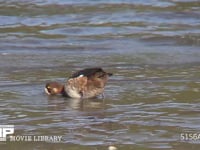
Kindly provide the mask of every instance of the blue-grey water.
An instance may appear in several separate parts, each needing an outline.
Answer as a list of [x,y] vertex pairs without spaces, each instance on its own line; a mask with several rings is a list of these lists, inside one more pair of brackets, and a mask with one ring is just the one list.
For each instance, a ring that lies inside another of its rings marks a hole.
[[[119,150],[130,150],[135,149],[198,150],[200,142],[200,13],[200,0],[194,0],[72,0],[0,0],[0,125],[15,125],[15,131],[11,136],[62,136],[62,141],[55,143],[51,142],[25,141],[12,141],[0,142],[0,149],[33,150],[47,149],[72,150],[78,149],[89,150],[107,150],[110,145],[114,146]],[[100,97],[94,99],[80,100],[69,99],[59,96],[48,97],[43,89],[47,81],[58,81],[63,82],[75,71],[84,68],[102,66],[106,71],[114,73],[106,87],[104,100]]]

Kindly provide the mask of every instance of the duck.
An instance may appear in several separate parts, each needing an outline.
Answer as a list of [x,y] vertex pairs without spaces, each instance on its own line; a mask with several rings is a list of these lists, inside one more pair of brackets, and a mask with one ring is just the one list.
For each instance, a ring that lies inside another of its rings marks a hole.
[[108,73],[106,72],[101,68],[85,68],[87,69],[80,70],[74,73],[66,80],[64,84],[63,84],[56,82],[52,82],[46,83],[45,88],[45,93],[49,95],[56,95],[61,94],[59,95],[66,96],[72,98],[84,99],[89,98],[97,97],[98,95],[102,95],[104,98],[104,90],[109,77],[113,75],[112,73]]

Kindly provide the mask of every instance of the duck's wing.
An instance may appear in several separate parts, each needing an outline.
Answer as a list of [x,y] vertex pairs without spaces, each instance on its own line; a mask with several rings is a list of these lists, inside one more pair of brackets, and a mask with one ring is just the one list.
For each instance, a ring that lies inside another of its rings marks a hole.
[[79,71],[78,71],[71,75],[72,76],[68,79],[66,84],[65,85],[65,90],[67,94],[71,97],[86,97],[86,98],[90,97],[94,97],[102,93],[104,89],[106,83],[108,79],[108,76],[110,76],[113,74],[105,72],[102,68],[87,68]]
[[73,74],[72,74],[70,78],[75,78],[81,76],[89,77],[93,76],[97,73],[104,72],[102,68],[87,68],[76,72]]

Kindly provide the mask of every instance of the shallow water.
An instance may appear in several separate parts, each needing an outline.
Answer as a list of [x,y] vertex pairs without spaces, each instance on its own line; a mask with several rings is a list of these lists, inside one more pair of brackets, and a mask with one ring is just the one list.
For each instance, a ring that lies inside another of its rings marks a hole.
[[[196,0],[151,0],[147,1],[143,0],[112,0],[106,1],[102,0],[96,1],[85,0],[81,1],[43,0],[26,1],[21,0],[0,1],[0,107],[0,125],[15,125],[15,135],[29,135],[34,136],[47,135],[62,136],[62,141],[58,143],[44,142],[0,142],[0,146],[4,149],[67,149],[71,150],[78,149],[107,149],[109,145],[114,145],[119,149],[176,149],[186,150],[191,149],[195,150],[199,148],[200,139],[186,140],[181,139],[181,135],[200,133],[200,50],[200,2]],[[103,101],[101,97],[83,101],[64,98],[59,96],[49,97],[44,94],[43,88],[46,82],[53,80],[63,82],[73,72],[80,69],[94,66],[101,66],[107,71],[115,73],[109,81],[105,91],[106,97]]]

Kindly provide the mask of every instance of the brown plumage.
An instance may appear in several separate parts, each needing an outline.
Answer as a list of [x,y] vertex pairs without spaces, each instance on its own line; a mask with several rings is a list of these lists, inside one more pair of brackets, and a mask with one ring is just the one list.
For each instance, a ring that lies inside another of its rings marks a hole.
[[[103,94],[105,85],[106,85],[108,78],[108,77],[112,75],[113,74],[105,72],[102,68],[88,68],[76,72],[73,74],[71,76],[66,82],[64,85],[62,85],[56,82],[47,83],[45,88],[45,92],[50,95],[60,94],[64,95],[68,95],[69,97],[76,98],[90,98],[95,97],[101,94]],[[57,90],[57,94],[56,92]]]

